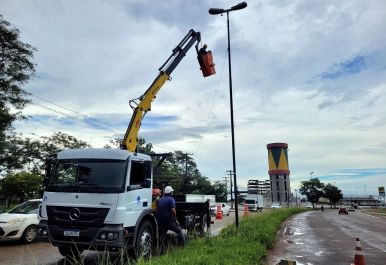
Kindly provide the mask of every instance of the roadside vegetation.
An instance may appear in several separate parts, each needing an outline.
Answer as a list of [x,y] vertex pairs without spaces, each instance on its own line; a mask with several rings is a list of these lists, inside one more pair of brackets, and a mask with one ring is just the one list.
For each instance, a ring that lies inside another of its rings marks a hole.
[[209,237],[191,240],[185,248],[175,248],[164,256],[156,257],[147,262],[139,261],[137,265],[149,265],[153,264],[162,265],[192,264],[199,265],[238,264],[264,264],[264,260],[268,250],[273,247],[277,233],[281,226],[282,222],[292,215],[305,211],[307,210],[303,208],[288,208],[286,209],[278,209],[266,211],[260,214],[247,217],[242,219],[238,231],[236,230],[235,225],[230,225],[221,231],[220,235],[215,237]]
[[386,208],[362,208],[361,211],[367,214],[377,217],[381,218],[386,219]]

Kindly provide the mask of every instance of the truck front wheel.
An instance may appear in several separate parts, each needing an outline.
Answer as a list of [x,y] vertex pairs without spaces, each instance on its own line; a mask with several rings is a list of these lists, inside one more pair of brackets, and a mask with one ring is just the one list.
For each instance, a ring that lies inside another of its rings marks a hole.
[[152,225],[149,221],[145,221],[141,226],[138,233],[135,243],[135,255],[137,258],[142,257],[146,260],[150,259],[154,252],[154,243],[155,239],[154,234],[154,230]]

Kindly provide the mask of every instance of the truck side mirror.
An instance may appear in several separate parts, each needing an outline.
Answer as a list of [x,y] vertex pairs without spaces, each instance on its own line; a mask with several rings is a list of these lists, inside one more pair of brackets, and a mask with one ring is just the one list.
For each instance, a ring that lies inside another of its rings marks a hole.
[[145,188],[150,188],[151,186],[151,179],[145,179],[142,184],[142,187]]

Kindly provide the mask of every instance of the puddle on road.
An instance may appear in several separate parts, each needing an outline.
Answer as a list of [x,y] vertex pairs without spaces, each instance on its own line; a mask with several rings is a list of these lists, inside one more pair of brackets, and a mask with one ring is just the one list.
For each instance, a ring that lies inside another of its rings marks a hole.
[[286,227],[284,231],[284,235],[293,235],[294,233],[294,229],[290,227]]

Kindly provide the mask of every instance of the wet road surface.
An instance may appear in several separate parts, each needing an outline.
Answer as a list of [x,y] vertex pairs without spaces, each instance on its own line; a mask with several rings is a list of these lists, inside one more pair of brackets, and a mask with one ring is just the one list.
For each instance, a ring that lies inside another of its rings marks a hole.
[[349,264],[354,261],[356,236],[360,239],[365,258],[367,264],[376,265],[382,265],[386,264],[386,220],[368,215],[359,211],[355,212],[350,212],[349,215],[339,215],[336,209],[331,210],[329,209],[323,212],[319,211],[311,211],[297,215],[287,220],[283,225],[278,235],[276,243],[273,250],[269,254],[267,260],[267,264],[276,264],[282,259],[296,261],[298,265],[306,264],[309,265],[323,265],[327,264],[334,265]]
[[[52,265],[56,264],[63,265],[67,265],[72,263],[66,261],[60,254],[56,247],[53,247],[49,242],[37,242],[30,244],[24,244],[14,241],[12,242],[0,242],[0,264],[3,265]],[[213,217],[214,224],[211,225],[211,235],[218,235],[222,228],[235,222],[234,212],[230,212],[230,216],[224,216],[222,220],[217,220]],[[89,265],[94,264],[98,264],[100,260],[106,259],[102,252],[90,251],[85,251],[82,255],[82,264]],[[121,264],[119,253],[110,253],[110,263]],[[239,212],[239,218],[242,218],[242,212]]]

